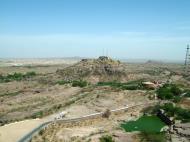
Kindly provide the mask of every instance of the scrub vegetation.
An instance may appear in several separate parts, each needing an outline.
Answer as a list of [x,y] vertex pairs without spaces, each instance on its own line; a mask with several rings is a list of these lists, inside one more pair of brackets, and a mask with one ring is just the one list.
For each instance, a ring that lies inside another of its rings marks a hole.
[[57,81],[57,84],[61,85],[70,84],[73,86],[71,87],[81,87],[82,88],[87,86],[88,84],[88,82],[83,80],[75,80],[71,81],[59,80],[61,81]]
[[174,117],[175,120],[181,120],[183,122],[190,122],[190,111],[189,109],[185,109],[178,106],[175,105],[177,104],[171,103],[167,103],[163,105],[158,105],[151,107],[147,107],[149,108],[144,109],[144,113],[149,113],[153,115],[155,115],[158,111],[159,110],[161,109],[164,110],[165,114],[169,117]]
[[[176,103],[180,102],[183,97],[184,97],[188,97],[190,93],[188,90],[185,90],[179,86],[175,84],[166,84],[164,85],[160,88],[157,90],[158,99],[159,98],[163,100],[170,100]],[[183,96],[182,95],[184,93],[186,94]]]
[[124,90],[139,90],[144,89],[143,85],[142,84],[142,80],[137,80],[135,81],[131,81],[124,83],[114,81],[112,82],[99,82],[98,81],[97,86],[109,86],[114,88],[118,88]]
[[[183,103],[188,104],[189,89],[188,82],[183,77],[175,74],[175,76],[169,75],[171,70],[177,70],[178,74],[182,73],[181,69],[181,65],[165,64],[138,64],[124,63],[112,60],[107,57],[103,57],[96,59],[86,59],[71,65],[66,65],[60,64],[44,66],[36,66],[4,67],[0,68],[0,125],[17,122],[19,125],[21,120],[29,119],[42,120],[51,119],[55,120],[59,113],[65,112],[65,119],[75,118],[101,112],[111,112],[107,117],[101,116],[92,120],[87,120],[69,124],[62,123],[48,126],[40,135],[32,139],[32,142],[42,142],[44,137],[48,142],[52,139],[55,141],[95,141],[108,142],[119,141],[123,139],[127,140],[136,141],[140,140],[145,141],[164,142],[166,134],[159,131],[164,126],[156,116],[156,110],[161,109],[165,110],[168,116],[171,116],[184,122],[189,122],[189,111]],[[142,109],[148,106],[141,105],[133,107],[126,111],[122,111],[118,113],[112,113],[111,110],[122,108],[127,106],[132,106],[136,104],[144,104],[148,105],[158,101],[165,102],[176,102],[178,97],[183,100],[174,105],[158,106],[152,108],[151,116],[147,116],[139,117],[143,114]],[[164,86],[156,90],[152,90],[143,84],[144,81],[153,83],[158,86],[164,84]],[[124,120],[138,120],[130,122],[135,124],[125,123],[131,131],[126,133],[125,129],[121,129],[120,124]],[[159,73],[151,74],[147,73],[147,68],[151,73],[159,69]],[[171,84],[167,84],[168,80],[171,79]],[[158,94],[159,99],[157,99],[155,94]],[[139,131],[139,133],[133,133],[133,131]],[[74,133],[78,137],[72,137]],[[27,120],[26,123],[31,122]]]
[[113,136],[108,135],[104,135],[106,136],[103,136],[99,138],[100,142],[115,142],[112,137]]
[[5,76],[1,75],[0,76],[0,83],[8,82],[15,81],[21,81],[21,80],[30,78],[36,76],[36,73],[32,71],[33,72],[28,72],[24,74],[20,73],[16,73],[16,72],[13,74],[9,74]]

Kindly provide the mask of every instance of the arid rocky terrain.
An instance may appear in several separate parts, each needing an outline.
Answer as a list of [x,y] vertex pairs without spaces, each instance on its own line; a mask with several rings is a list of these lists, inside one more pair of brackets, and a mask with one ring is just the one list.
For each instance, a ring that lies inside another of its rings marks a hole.
[[[128,106],[138,105],[139,103],[146,104],[159,101],[159,99],[155,98],[155,89],[150,89],[142,86],[142,82],[148,81],[151,82],[159,82],[160,84],[169,82],[183,86],[183,88],[188,89],[190,85],[189,76],[184,75],[183,65],[170,63],[154,63],[150,62],[144,63],[126,63],[114,60],[107,57],[99,57],[98,59],[66,60],[55,60],[56,62],[41,59],[39,62],[35,61],[18,61],[13,64],[7,61],[1,61],[0,74],[0,140],[5,140],[7,135],[13,128],[8,126],[17,122],[30,119],[34,120],[39,117],[41,125],[41,121],[50,120],[54,120],[57,114],[61,112],[67,112],[63,119],[68,119],[80,117],[94,113],[105,112],[107,109],[112,110]],[[119,142],[133,142],[142,141],[137,132],[127,133],[120,127],[121,122],[138,119],[143,114],[143,110],[149,106],[145,105],[143,106],[139,106],[120,113],[112,114],[107,118],[98,117],[98,118],[71,123],[62,123],[60,122],[51,124],[40,132],[40,134],[32,138],[32,142],[48,141],[53,142],[88,141],[99,142],[100,138],[105,135],[109,135],[113,137],[114,141]],[[189,110],[190,102],[189,98],[183,98],[178,104],[178,105]],[[15,138],[9,141],[20,140],[22,132],[15,136]],[[25,135],[27,130],[29,133],[33,127],[28,126],[29,128],[22,134]],[[22,124],[18,127],[18,128],[22,127]]]

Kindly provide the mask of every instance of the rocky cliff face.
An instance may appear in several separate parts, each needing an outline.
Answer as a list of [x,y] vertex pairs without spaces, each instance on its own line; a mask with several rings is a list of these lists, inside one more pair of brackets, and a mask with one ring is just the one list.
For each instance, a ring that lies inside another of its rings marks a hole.
[[82,59],[81,61],[74,65],[61,70],[57,70],[57,74],[61,76],[64,80],[85,79],[92,78],[90,77],[95,77],[99,80],[115,80],[120,79],[120,78],[125,76],[125,72],[124,65],[118,61],[112,60],[112,59],[105,56],[102,56],[97,59]]

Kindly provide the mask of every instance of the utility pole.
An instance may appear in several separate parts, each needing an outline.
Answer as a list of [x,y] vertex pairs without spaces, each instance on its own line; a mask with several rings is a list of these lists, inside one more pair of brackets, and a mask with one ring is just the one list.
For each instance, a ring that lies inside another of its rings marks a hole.
[[105,52],[103,47],[102,49],[102,55],[100,56],[104,56]]
[[106,55],[108,58],[108,49],[106,49]]
[[186,73],[190,72],[190,54],[189,49],[189,45],[188,43],[187,47],[185,61],[185,73]]

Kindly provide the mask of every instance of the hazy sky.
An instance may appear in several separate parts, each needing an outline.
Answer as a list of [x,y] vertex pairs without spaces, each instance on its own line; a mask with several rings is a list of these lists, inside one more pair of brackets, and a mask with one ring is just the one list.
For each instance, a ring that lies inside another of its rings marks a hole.
[[170,60],[184,60],[185,54],[186,46],[190,41],[190,0],[0,0],[0,58],[17,57],[27,58],[48,57],[69,57],[73,56],[94,57],[104,54],[108,51],[108,55],[117,58],[144,59],[157,59],[161,60],[165,59]]

